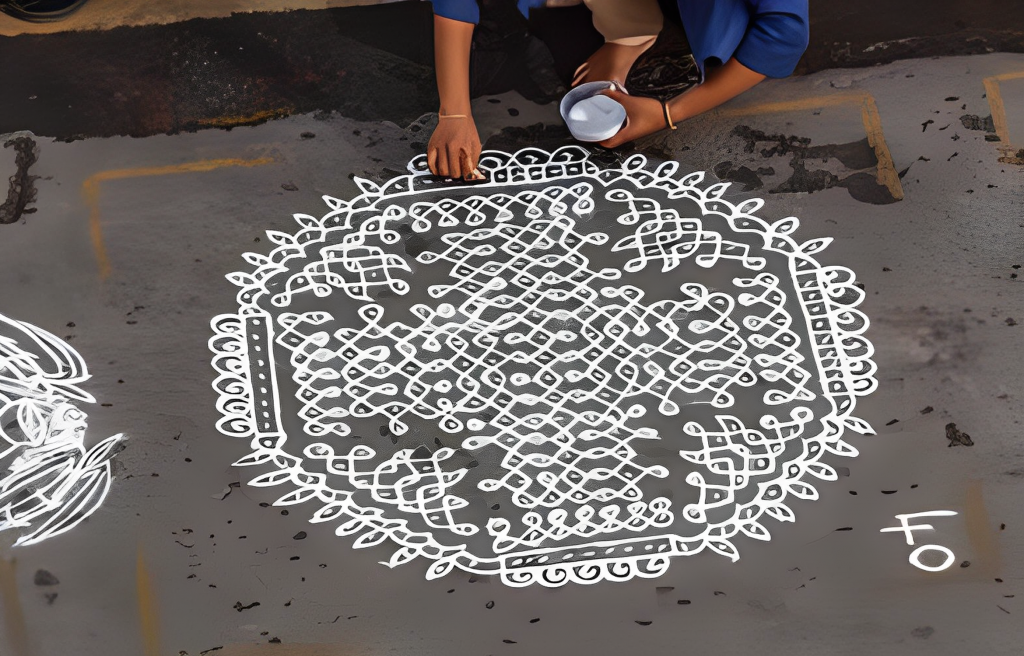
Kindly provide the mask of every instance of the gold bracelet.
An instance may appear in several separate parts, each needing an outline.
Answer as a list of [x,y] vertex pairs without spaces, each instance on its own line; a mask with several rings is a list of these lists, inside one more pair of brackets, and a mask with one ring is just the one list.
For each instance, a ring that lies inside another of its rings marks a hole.
[[463,114],[455,114],[443,115],[439,114],[439,119],[463,118],[468,118],[467,115]]
[[666,123],[666,127],[672,130],[676,130],[677,127],[672,121],[669,109],[666,101],[661,99],[661,103]]

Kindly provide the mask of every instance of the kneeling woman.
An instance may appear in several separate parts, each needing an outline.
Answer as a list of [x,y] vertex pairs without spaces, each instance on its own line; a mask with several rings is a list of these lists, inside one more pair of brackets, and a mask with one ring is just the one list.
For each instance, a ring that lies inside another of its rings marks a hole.
[[[676,129],[677,124],[713,108],[746,91],[768,77],[779,78],[790,76],[808,44],[808,0],[678,0],[679,12],[695,60],[701,75],[701,83],[667,101],[629,95],[615,88],[607,93],[627,109],[626,126],[601,146],[614,147],[664,129]],[[470,62],[475,26],[480,20],[480,5],[498,3],[502,0],[434,0],[435,65],[440,102],[439,123],[428,145],[428,163],[435,174],[453,177],[472,177],[482,148],[470,105]],[[578,70],[572,84],[601,80],[623,84],[635,60],[653,44],[664,22],[657,0],[585,0],[593,15],[594,25],[606,41]],[[517,0],[518,10],[524,17],[531,7],[544,5],[546,0]]]

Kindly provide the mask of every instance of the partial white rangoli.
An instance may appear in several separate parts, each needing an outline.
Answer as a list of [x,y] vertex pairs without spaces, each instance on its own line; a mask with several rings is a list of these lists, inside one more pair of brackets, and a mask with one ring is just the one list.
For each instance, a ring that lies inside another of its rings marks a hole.
[[75,403],[92,403],[96,400],[78,386],[90,377],[83,358],[63,340],[37,327],[0,315],[0,531],[13,530],[20,533],[15,545],[33,544],[71,530],[99,508],[108,492],[111,481],[111,460],[121,448],[122,434],[109,437],[88,448],[85,444],[86,415]]
[[795,217],[770,224],[754,216],[763,201],[726,202],[724,183],[700,188],[701,172],[678,178],[672,161],[650,171],[642,155],[605,168],[576,146],[550,153],[532,148],[513,154],[489,152],[480,161],[491,182],[473,187],[444,187],[426,174],[423,158],[412,161],[409,173],[380,186],[356,179],[363,193],[350,202],[324,197],[331,210],[321,218],[296,214],[297,234],[267,233],[277,247],[268,255],[245,254],[254,271],[227,276],[240,288],[238,313],[216,316],[211,339],[223,434],[250,439],[251,453],[235,463],[264,469],[249,484],[288,488],[277,504],[316,503],[312,522],[335,522],[337,535],[354,535],[356,548],[392,542],[391,566],[425,556],[430,579],[453,570],[498,574],[511,586],[651,577],[666,571],[670,558],[708,550],[737,559],[736,535],[768,540],[764,519],[794,520],[788,497],[817,498],[806,478],[836,479],[822,455],[857,455],[841,438],[846,428],[867,434],[871,427],[852,415],[856,398],[876,388],[866,317],[854,308],[864,298],[848,268],[822,266],[814,258],[831,240],[794,241]]

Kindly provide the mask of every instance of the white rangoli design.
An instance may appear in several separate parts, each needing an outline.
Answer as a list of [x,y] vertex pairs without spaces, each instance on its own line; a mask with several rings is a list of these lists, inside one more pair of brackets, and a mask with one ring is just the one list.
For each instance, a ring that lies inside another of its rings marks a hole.
[[330,211],[321,218],[297,214],[298,233],[268,232],[276,247],[269,255],[245,254],[254,271],[227,276],[239,288],[239,311],[213,320],[221,433],[250,440],[252,451],[235,464],[264,469],[249,484],[287,488],[276,504],[316,503],[311,521],[337,523],[336,534],[356,536],[356,548],[392,542],[391,566],[422,556],[432,561],[427,577],[436,578],[456,569],[499,576],[513,586],[659,576],[672,558],[708,550],[737,559],[736,535],[768,540],[765,518],[793,521],[788,499],[818,497],[807,477],[835,480],[837,474],[821,457],[857,455],[841,438],[846,428],[869,434],[869,424],[853,416],[855,400],[876,388],[866,317],[854,307],[864,298],[849,269],[820,265],[814,258],[831,240],[794,241],[795,217],[770,224],[754,216],[763,201],[726,202],[724,183],[701,188],[702,172],[679,177],[674,161],[650,170],[642,155],[610,168],[599,165],[580,147],[566,147],[551,153],[536,149],[483,155],[489,183],[470,187],[444,186],[428,175],[422,157],[410,163],[410,173],[380,186],[357,178],[362,194],[348,202],[325,196]]
[[87,416],[74,403],[94,403],[95,399],[79,387],[89,376],[85,362],[78,353],[61,339],[37,327],[0,315],[0,532],[10,530],[20,533],[15,545],[32,544],[71,530],[95,511],[103,502],[111,483],[111,460],[121,448],[123,436],[119,434],[107,438],[87,449],[84,441]]

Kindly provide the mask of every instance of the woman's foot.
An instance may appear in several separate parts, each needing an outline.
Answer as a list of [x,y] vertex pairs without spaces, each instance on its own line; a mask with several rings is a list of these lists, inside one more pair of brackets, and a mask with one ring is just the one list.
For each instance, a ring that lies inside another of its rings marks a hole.
[[573,87],[587,82],[600,81],[614,81],[624,87],[627,76],[638,58],[654,44],[657,37],[653,36],[636,44],[626,45],[614,42],[607,42],[602,46],[585,62],[577,69],[572,83]]

